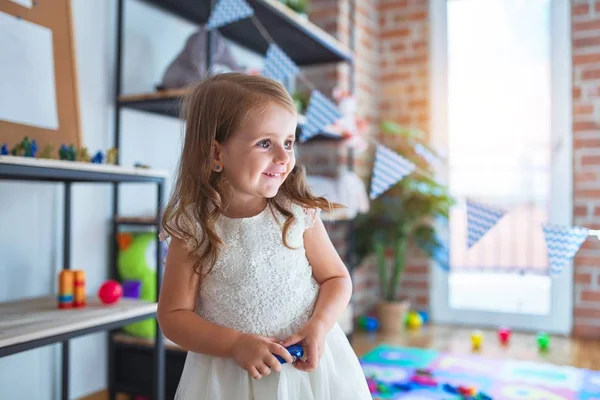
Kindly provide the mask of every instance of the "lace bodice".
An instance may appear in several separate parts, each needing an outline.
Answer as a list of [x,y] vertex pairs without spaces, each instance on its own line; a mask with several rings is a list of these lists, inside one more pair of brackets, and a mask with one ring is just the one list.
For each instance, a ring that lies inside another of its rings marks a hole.
[[291,203],[288,208],[293,212],[296,219],[287,233],[288,244],[292,249],[285,246],[282,241],[282,229],[285,217],[268,207],[258,215],[248,218],[231,219],[221,215],[216,224],[217,232],[224,244],[219,251],[219,256],[213,270],[203,281],[197,300],[196,312],[204,318],[214,323],[248,333],[272,336],[278,336],[290,330],[296,330],[309,320],[312,313],[318,290],[318,285],[312,275],[312,269],[306,257],[303,240],[304,230],[311,227],[318,211],[306,209]]

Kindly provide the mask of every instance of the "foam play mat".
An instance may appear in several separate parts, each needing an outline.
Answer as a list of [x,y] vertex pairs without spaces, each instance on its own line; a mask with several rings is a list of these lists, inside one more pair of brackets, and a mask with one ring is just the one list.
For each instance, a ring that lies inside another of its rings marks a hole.
[[491,359],[475,355],[453,355],[425,349],[397,347],[381,345],[359,359],[371,387],[374,399],[431,400],[482,399],[507,400],[600,400],[600,371],[595,371],[551,364],[524,361]]

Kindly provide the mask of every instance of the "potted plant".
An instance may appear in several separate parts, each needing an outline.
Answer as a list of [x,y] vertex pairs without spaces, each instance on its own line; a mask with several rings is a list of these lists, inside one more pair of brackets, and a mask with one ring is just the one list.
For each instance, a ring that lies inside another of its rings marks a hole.
[[380,285],[380,300],[377,305],[377,312],[382,332],[390,333],[397,332],[402,329],[404,318],[410,307],[409,299],[398,292],[407,261],[407,253],[409,246],[416,246],[432,258],[442,247],[444,243],[439,240],[436,228],[436,221],[447,221],[450,208],[454,203],[446,187],[433,179],[433,163],[442,158],[426,144],[422,136],[418,131],[405,129],[395,123],[387,121],[382,124],[382,132],[386,135],[400,137],[394,149],[400,155],[414,163],[419,170],[410,174],[371,202],[369,213],[357,215],[354,232],[356,256],[358,264],[369,255],[375,255]]

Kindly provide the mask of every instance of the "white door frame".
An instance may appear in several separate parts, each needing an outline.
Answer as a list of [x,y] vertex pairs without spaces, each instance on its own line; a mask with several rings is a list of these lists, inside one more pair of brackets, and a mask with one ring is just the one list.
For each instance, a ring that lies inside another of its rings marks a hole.
[[[569,0],[551,0],[551,25],[554,29],[551,33],[551,67],[552,91],[551,130],[553,147],[559,148],[552,160],[551,183],[550,222],[572,226],[573,211],[572,200],[572,99],[571,12]],[[561,334],[569,334],[572,326],[573,294],[573,267],[570,263],[558,277],[552,278],[551,289],[551,313],[546,316],[498,313],[479,311],[452,309],[449,304],[448,273],[432,264],[430,278],[430,300],[432,321],[443,324],[470,325],[476,327],[495,327],[506,324],[514,329],[532,331],[543,330],[550,333]],[[429,12],[430,24],[430,58],[431,140],[434,145],[447,149],[447,19],[446,0],[430,0]],[[448,176],[441,176],[442,180]]]

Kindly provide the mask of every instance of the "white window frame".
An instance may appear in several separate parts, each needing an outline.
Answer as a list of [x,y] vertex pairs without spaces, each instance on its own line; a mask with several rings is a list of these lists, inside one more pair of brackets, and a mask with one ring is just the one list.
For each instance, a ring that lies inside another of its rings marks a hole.
[[[551,70],[552,92],[551,128],[552,145],[556,150],[551,161],[550,222],[565,225],[572,225],[573,220],[572,113],[572,81],[571,8],[568,0],[551,0],[551,53],[552,66]],[[571,262],[558,277],[552,278],[551,289],[551,313],[545,316],[499,313],[452,309],[449,305],[448,273],[431,263],[430,291],[431,318],[435,323],[495,328],[500,325],[508,325],[515,329],[529,331],[544,331],[557,334],[569,334],[573,323],[573,266]],[[440,148],[447,148],[447,17],[446,0],[430,0],[429,10],[430,26],[430,92],[431,106],[430,123],[432,143]],[[439,179],[447,179],[442,170]]]

